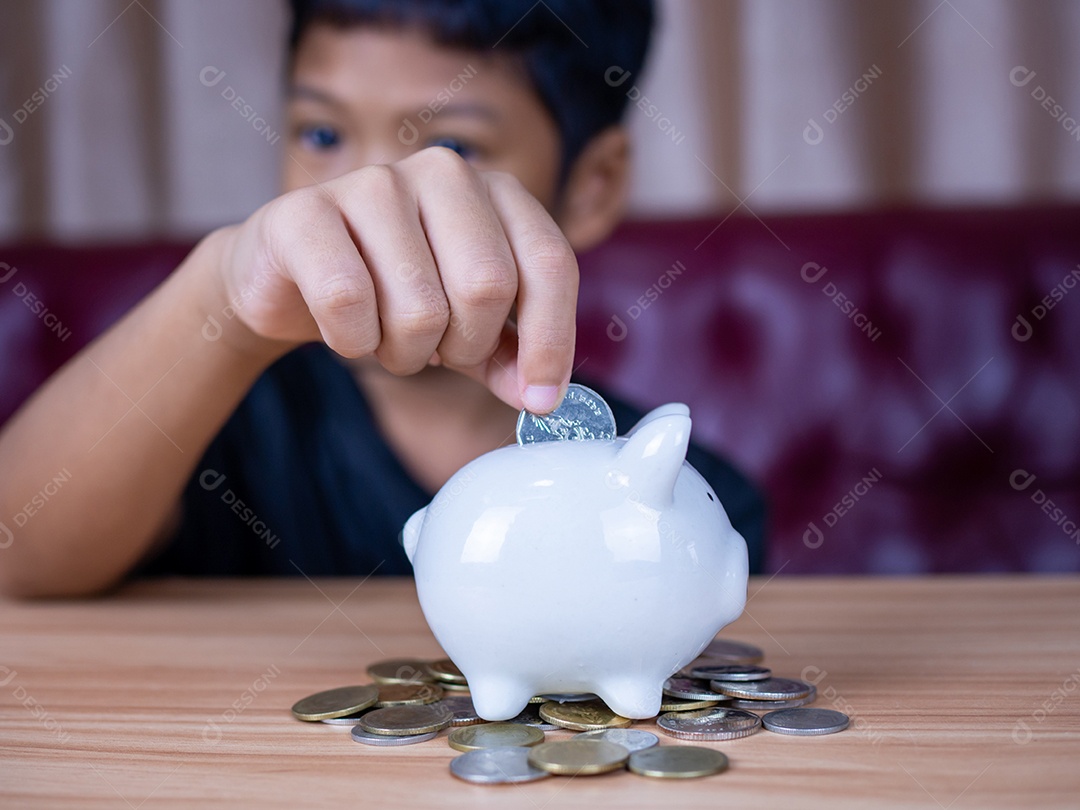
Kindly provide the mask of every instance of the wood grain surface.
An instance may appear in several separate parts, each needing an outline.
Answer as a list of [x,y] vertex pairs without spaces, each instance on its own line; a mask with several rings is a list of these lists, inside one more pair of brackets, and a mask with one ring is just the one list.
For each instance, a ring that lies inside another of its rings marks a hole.
[[[784,579],[752,581],[748,611],[721,635],[760,645],[775,673],[817,681],[819,707],[840,708],[852,717],[851,729],[816,739],[767,733],[713,745],[731,757],[728,773],[682,782],[641,778],[627,772],[494,787],[472,786],[450,776],[445,732],[427,743],[384,750],[352,742],[347,728],[295,721],[288,710],[294,701],[317,690],[366,681],[365,665],[387,657],[437,658],[441,653],[423,618],[410,580],[172,580],[136,583],[100,601],[0,603],[0,806],[118,808],[241,806],[280,807],[663,807],[1077,807],[1080,803],[1080,578]],[[538,605],[545,599],[541,580],[520,598]],[[661,745],[682,744],[662,735]]]

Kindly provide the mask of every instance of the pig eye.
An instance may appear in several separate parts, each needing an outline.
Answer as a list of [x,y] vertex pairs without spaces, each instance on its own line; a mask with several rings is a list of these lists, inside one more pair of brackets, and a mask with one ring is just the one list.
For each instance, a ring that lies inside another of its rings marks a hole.
[[712,501],[715,501],[715,499],[712,493],[710,492],[707,493],[709,499]]

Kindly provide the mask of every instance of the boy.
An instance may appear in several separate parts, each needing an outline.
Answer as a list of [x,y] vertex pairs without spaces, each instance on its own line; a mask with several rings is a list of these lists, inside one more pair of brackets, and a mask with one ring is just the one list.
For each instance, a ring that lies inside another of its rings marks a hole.
[[[79,595],[101,591],[130,573],[363,575],[410,572],[396,536],[403,524],[462,464],[512,440],[519,408],[548,413],[562,400],[572,369],[577,272],[574,254],[605,238],[619,219],[626,190],[628,143],[619,121],[626,96],[603,81],[610,65],[640,71],[653,15],[648,1],[570,0],[534,5],[528,0],[294,0],[288,116],[290,135],[284,170],[285,193],[239,224],[209,234],[165,283],[55,375],[6,427],[0,438],[0,468],[10,471],[0,487],[0,515],[10,513],[58,468],[71,470],[71,483],[0,556],[0,584],[19,595]],[[725,463],[695,448],[688,458],[710,481],[758,560],[763,507],[752,487]],[[622,433],[640,414],[612,401]]]

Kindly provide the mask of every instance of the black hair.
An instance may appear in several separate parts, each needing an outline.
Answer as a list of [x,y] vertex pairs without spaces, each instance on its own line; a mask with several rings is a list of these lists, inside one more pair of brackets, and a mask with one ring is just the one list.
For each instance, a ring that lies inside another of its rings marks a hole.
[[554,119],[561,137],[563,178],[588,141],[604,129],[619,122],[627,103],[625,79],[639,74],[643,66],[654,21],[653,0],[428,0],[289,0],[293,15],[288,44],[292,55],[309,25],[320,21],[337,26],[375,24],[421,28],[438,44],[472,50],[495,49],[518,56],[537,94]]

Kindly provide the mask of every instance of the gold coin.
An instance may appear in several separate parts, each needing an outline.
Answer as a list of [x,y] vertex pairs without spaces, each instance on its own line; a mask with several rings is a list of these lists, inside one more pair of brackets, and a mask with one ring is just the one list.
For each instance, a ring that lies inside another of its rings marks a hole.
[[720,700],[699,700],[676,697],[665,695],[660,707],[660,712],[667,712],[690,711],[700,709],[710,708],[719,705]]
[[297,719],[308,721],[316,721],[341,717],[359,712],[373,705],[378,698],[378,690],[373,684],[355,686],[347,686],[324,691],[305,697],[293,705],[292,712]]
[[373,663],[367,667],[367,672],[376,683],[406,683],[431,682],[435,679],[427,670],[425,662],[415,659],[391,659]]
[[528,756],[528,762],[532,766],[550,773],[562,775],[590,775],[603,773],[622,768],[629,758],[629,751],[624,746],[601,740],[575,740],[569,740],[543,743],[531,749]]
[[560,704],[552,701],[544,703],[539,710],[542,718],[552,724],[579,731],[586,731],[607,728],[618,728],[630,726],[632,721],[613,712],[599,699],[580,702]]
[[697,746],[672,745],[652,748],[635,752],[629,756],[628,768],[633,772],[645,776],[672,779],[703,777],[725,771],[728,765],[728,758],[722,753],[713,749]]
[[438,681],[466,685],[466,679],[457,666],[449,658],[431,662],[426,665],[427,672],[431,675]]
[[446,681],[439,684],[446,691],[464,693],[470,692],[470,688],[466,683],[459,684]]
[[420,705],[433,703],[441,699],[443,695],[443,690],[439,685],[426,683],[417,683],[390,683],[378,685],[378,699],[375,705],[381,707],[400,705]]
[[376,709],[362,716],[359,720],[360,727],[373,734],[388,736],[405,736],[436,732],[450,725],[453,715],[451,711],[440,703],[417,705],[394,706]]
[[548,702],[548,699],[541,695],[535,695],[528,700],[528,704],[542,704]]
[[534,727],[501,722],[455,728],[448,736],[449,746],[456,750],[466,752],[475,750],[506,746],[530,747],[543,742],[545,738],[543,731]]

